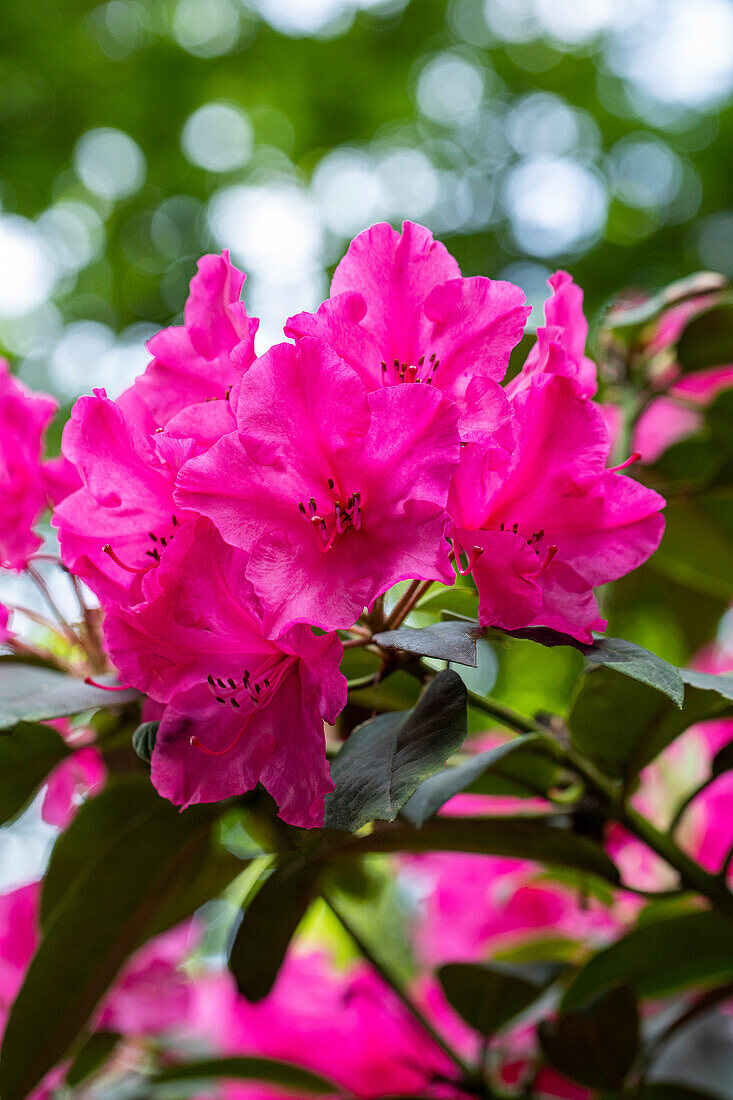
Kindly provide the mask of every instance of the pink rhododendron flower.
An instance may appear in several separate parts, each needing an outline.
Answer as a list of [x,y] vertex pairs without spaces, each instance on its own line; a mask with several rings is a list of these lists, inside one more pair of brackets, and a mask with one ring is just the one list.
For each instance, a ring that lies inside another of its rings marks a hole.
[[426,228],[407,221],[401,234],[383,222],[356,236],[336,270],[331,286],[331,295],[315,314],[303,313],[289,319],[285,335],[324,337],[339,355],[356,370],[369,391],[412,381],[435,386],[459,406],[464,438],[477,429],[485,434],[491,424],[495,430],[508,419],[509,409],[499,384],[504,377],[512,350],[520,340],[529,311],[520,287],[482,277],[462,278],[457,262]]
[[259,322],[248,316],[240,297],[245,276],[230,263],[227,251],[220,255],[206,255],[199,260],[197,274],[191,281],[189,297],[185,309],[185,324],[164,329],[149,341],[148,348],[154,357],[144,373],[134,384],[136,394],[148,408],[157,426],[165,427],[170,419],[188,407],[204,402],[226,400],[230,389],[254,360],[254,339]]
[[[529,353],[521,372],[507,387],[509,394],[514,396],[535,375],[548,372],[561,374],[574,379],[578,385],[579,391],[586,396],[593,397],[597,388],[597,373],[595,363],[584,354],[589,326],[583,312],[583,293],[567,272],[558,271],[547,280],[553,293],[545,304],[546,325],[537,327],[537,341]],[[553,354],[553,345],[563,351],[562,355]]]
[[84,486],[64,499],[56,508],[52,523],[59,529],[59,543],[64,564],[85,581],[101,600],[123,601],[128,598],[135,577],[156,564],[179,524],[189,517],[177,511],[172,495],[175,473],[182,461],[199,450],[191,440],[182,440],[164,433],[147,438],[118,404],[110,400],[102,389],[78,400],[63,433],[63,453],[76,465]]
[[166,706],[152,758],[152,781],[160,793],[179,805],[215,801],[246,792],[261,782],[279,804],[282,818],[296,825],[322,825],[325,794],[333,789],[326,760],[323,721],[333,722],[346,702],[346,682],[339,669],[342,647],[337,635],[315,636],[307,626],[293,627],[275,643],[262,633],[262,607],[247,578],[248,555],[225,544],[208,521],[200,519],[180,529],[157,568],[142,578],[143,603],[133,609],[109,609],[105,624],[105,635],[111,657],[124,679]]
[[42,542],[33,530],[34,525],[55,494],[52,476],[42,458],[43,438],[47,427],[56,412],[57,405],[54,399],[45,394],[33,393],[11,374],[8,362],[0,358],[0,567],[22,570]]
[[[378,975],[362,963],[338,972],[323,954],[300,955],[290,951],[278,975],[274,989],[263,1001],[253,1004],[236,995],[232,978],[220,976],[197,984],[199,1002],[196,1033],[207,1035],[224,1055],[258,1055],[288,1061],[326,1076],[343,1090],[361,1098],[417,1094],[454,1095],[453,1089],[435,1083],[438,1079],[455,1079],[455,1066],[427,1036]],[[282,1095],[275,1087],[239,1086],[243,1091],[230,1093],[266,1100]]]
[[56,766],[46,780],[41,813],[44,821],[64,830],[70,823],[84,798],[92,797],[103,788],[106,778],[106,769],[102,755],[94,745],[89,743],[93,738],[92,730],[74,730],[66,718],[47,723],[58,731],[73,750],[73,754]]
[[210,517],[228,543],[252,552],[246,574],[266,607],[265,629],[279,633],[300,622],[328,629],[351,627],[365,606],[400,580],[416,578],[453,581],[445,537],[449,523],[445,508],[450,480],[458,461],[459,443],[456,408],[428,386],[391,387],[368,393],[363,381],[322,341],[304,338],[295,346],[284,343],[273,348],[247,371],[239,390],[237,413],[238,432],[226,436],[206,453],[188,462],[178,474],[175,498],[179,505]]
[[605,468],[610,446],[602,417],[593,404],[582,396],[574,380],[549,372],[535,377],[514,397],[515,441],[511,455],[473,443],[464,446],[448,506],[454,520],[453,537],[456,548],[464,548],[480,594],[479,615],[482,624],[514,629],[534,624],[553,628],[585,642],[591,642],[593,629],[604,629],[592,588],[621,576],[640,565],[656,548],[663,532],[662,497],[628,477]]

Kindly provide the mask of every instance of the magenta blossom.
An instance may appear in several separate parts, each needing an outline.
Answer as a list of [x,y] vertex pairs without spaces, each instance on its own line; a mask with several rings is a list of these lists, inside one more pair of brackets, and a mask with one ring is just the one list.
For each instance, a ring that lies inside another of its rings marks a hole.
[[84,798],[92,797],[103,789],[107,773],[102,755],[91,742],[94,735],[90,729],[74,730],[68,719],[58,719],[47,724],[59,732],[72,751],[71,755],[56,766],[47,778],[41,812],[44,821],[63,830],[70,824]]
[[55,468],[42,461],[42,454],[44,434],[57,409],[56,400],[44,394],[33,393],[11,374],[9,364],[0,358],[0,567],[22,570],[42,542],[32,528],[45,508],[56,496],[53,474]]
[[230,389],[254,360],[254,339],[259,322],[248,316],[240,297],[245,276],[230,263],[227,251],[220,255],[206,255],[199,260],[197,274],[191,281],[189,297],[185,309],[185,324],[164,329],[149,341],[148,347],[153,357],[144,374],[136,380],[133,389],[149,410],[157,426],[165,427],[173,416],[190,406],[212,401],[226,400]]
[[246,574],[266,608],[265,629],[279,633],[298,623],[308,623],[326,630],[351,627],[365,606],[402,579],[454,580],[445,539],[449,523],[445,508],[449,485],[460,454],[456,407],[427,386],[392,387],[368,393],[364,383],[322,340],[303,339],[296,345],[278,344],[250,368],[242,381],[237,406],[238,430],[181,468],[175,498],[180,506],[210,517],[228,543],[252,552]]
[[0,604],[0,646],[9,643],[14,636],[13,632],[9,629],[10,615],[9,609],[2,604]]
[[663,530],[662,497],[617,471],[605,469],[610,445],[601,413],[581,394],[575,381],[555,373],[542,373],[530,380],[514,397],[515,441],[511,455],[474,444],[464,446],[448,506],[454,519],[453,544],[469,557],[462,567],[471,569],[480,593],[479,616],[483,626],[496,625],[510,630],[532,625],[548,626],[585,642],[592,642],[592,631],[605,628],[593,594],[594,587],[623,576],[646,560],[659,544]]
[[104,630],[109,652],[123,679],[166,706],[152,758],[152,780],[158,791],[176,804],[217,801],[249,791],[260,781],[278,803],[284,820],[308,827],[322,824],[325,794],[333,789],[326,760],[323,721],[333,722],[346,703],[346,682],[339,670],[341,643],[336,635],[315,636],[307,626],[293,627],[276,642],[263,635],[261,606],[246,576],[249,556],[225,544],[209,522],[202,518],[180,529],[158,566],[141,581],[145,602],[135,608],[108,610]]
[[356,370],[369,391],[408,382],[420,382],[437,387],[459,406],[463,438],[497,429],[508,419],[509,411],[500,383],[504,377],[512,350],[520,340],[529,311],[520,287],[482,277],[462,278],[457,262],[426,228],[407,221],[401,234],[383,222],[356,236],[336,270],[331,286],[331,295],[315,314],[303,313],[289,319],[285,331],[290,337],[319,336],[327,340],[340,357]]
[[[402,1095],[456,1095],[454,1090],[441,1083],[435,1092],[435,1081],[455,1078],[455,1067],[427,1036],[377,974],[362,963],[338,972],[324,954],[299,955],[290,951],[281,969],[272,993],[254,1005],[237,996],[231,976],[219,976],[197,983],[198,1005],[196,1035],[207,1035],[224,1056],[257,1055],[291,1062],[328,1077],[344,1092],[363,1099]],[[269,1100],[281,1095],[278,1089],[259,1086],[230,1094]],[[476,1037],[469,1035],[468,1040],[475,1053]],[[459,1026],[465,1046],[467,1029]],[[450,1008],[442,1010],[452,1016]]]
[[65,565],[84,580],[101,601],[126,601],[136,576],[156,565],[177,528],[189,517],[177,511],[172,495],[174,475],[183,461],[201,449],[191,439],[181,439],[162,432],[148,438],[118,404],[108,398],[103,390],[96,390],[93,396],[80,397],[63,432],[63,453],[75,464],[84,485],[61,502],[55,510],[52,524],[58,528],[61,555]]
[[[568,273],[560,270],[554,273],[548,281],[552,294],[545,304],[546,325],[537,327],[537,341],[530,351],[520,373],[507,387],[508,393],[512,396],[525,386],[533,376],[544,373],[559,373],[575,380],[581,393],[590,397],[597,391],[597,370],[594,362],[584,354],[588,330],[588,325],[583,312],[583,293]],[[562,355],[553,354],[553,347],[562,351]]]

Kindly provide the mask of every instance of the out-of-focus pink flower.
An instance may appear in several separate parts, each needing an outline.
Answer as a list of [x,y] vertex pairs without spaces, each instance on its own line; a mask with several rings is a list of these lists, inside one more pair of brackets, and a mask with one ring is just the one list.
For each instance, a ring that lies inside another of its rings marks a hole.
[[97,1028],[117,1031],[126,1036],[152,1036],[171,1029],[181,1029],[185,1027],[194,1003],[194,993],[191,979],[180,966],[195,947],[199,938],[199,930],[194,922],[186,922],[155,938],[136,952],[120,974],[98,1013],[96,1023]]
[[10,610],[2,604],[0,604],[0,646],[10,641],[14,636],[9,627],[10,619]]
[[315,314],[303,313],[289,319],[285,335],[323,337],[344,361],[356,370],[369,391],[409,382],[433,384],[460,408],[462,433],[466,439],[477,428],[485,434],[488,423],[497,427],[508,418],[508,405],[498,384],[503,380],[512,350],[521,338],[529,310],[519,286],[482,277],[462,278],[457,262],[425,227],[406,221],[401,234],[383,222],[356,236],[335,272],[329,298]]
[[326,629],[350,628],[365,606],[400,580],[417,578],[453,581],[445,538],[449,522],[445,509],[450,480],[459,458],[456,408],[428,386],[389,387],[368,393],[361,378],[322,341],[305,338],[294,345],[278,344],[249,369],[238,391],[237,430],[180,469],[175,497],[179,505],[209,516],[228,543],[252,552],[246,574],[264,603],[266,630],[279,633],[300,622]]
[[[230,976],[220,976],[197,983],[199,1000],[196,1033],[207,1036],[224,1055],[258,1055],[288,1061],[326,1076],[347,1092],[361,1098],[428,1093],[435,1096],[456,1094],[441,1081],[455,1079],[456,1068],[428,1037],[381,979],[365,964],[355,964],[342,971],[335,970],[324,954],[300,955],[290,951],[269,996],[254,1005],[237,996]],[[267,1100],[279,1095],[278,1089],[249,1086],[231,1094]]]
[[102,755],[94,745],[89,743],[94,738],[91,730],[74,730],[66,718],[47,723],[57,730],[73,750],[72,755],[60,763],[47,777],[41,812],[44,821],[64,830],[70,823],[84,798],[92,797],[104,787],[107,772]]
[[43,437],[57,407],[55,400],[47,395],[30,391],[10,373],[9,363],[0,358],[0,567],[22,570],[42,541],[32,530],[40,515],[50,502],[51,486],[46,464],[42,460]]
[[610,446],[603,419],[593,403],[583,397],[574,381],[555,372],[538,373],[514,396],[515,438],[511,454],[470,443],[464,446],[449,500],[455,547],[464,549],[480,595],[479,616],[482,624],[514,629],[534,624],[550,627],[590,643],[593,629],[604,629],[593,593],[594,587],[624,575],[645,561],[658,546],[664,527],[662,497],[628,477],[606,467]]
[[189,517],[177,511],[172,497],[174,475],[182,461],[196,451],[194,441],[170,437],[166,432],[147,438],[120,406],[108,398],[102,389],[78,400],[63,433],[63,453],[75,464],[84,486],[65,498],[56,508],[52,522],[58,529],[61,554],[65,565],[84,581],[102,601],[127,602],[136,577],[155,565],[178,526]]
[[[537,341],[530,351],[520,374],[507,386],[507,392],[513,396],[526,386],[533,376],[543,373],[557,373],[573,379],[584,396],[592,397],[597,389],[597,372],[595,363],[585,355],[588,326],[583,310],[583,293],[568,273],[560,270],[554,273],[548,280],[552,293],[545,303],[545,313],[546,325],[537,327]],[[559,356],[553,353],[553,345],[564,353]]]
[[522,1096],[522,1088],[531,1082],[533,1096],[553,1098],[553,1100],[587,1100],[592,1094],[588,1089],[566,1079],[551,1067],[544,1064],[537,1072],[536,1067],[542,1059],[535,1028],[532,1024],[522,1024],[512,1030],[495,1043],[498,1065],[498,1082]]
[[[156,1035],[174,1026],[184,1028],[194,1004],[191,983],[180,967],[197,943],[199,932],[194,922],[189,921],[155,938],[133,955],[123,969],[96,1015],[94,1027],[118,1030],[129,1035]],[[34,882],[0,895],[0,1035],[4,1029],[8,1013],[22,983],[28,966],[39,942],[38,916],[41,883]]]
[[157,426],[166,427],[170,419],[188,407],[207,402],[226,404],[229,391],[255,359],[254,338],[259,322],[248,316],[239,296],[246,276],[232,265],[227,250],[221,255],[206,255],[199,260],[197,274],[191,282],[189,298],[186,304],[184,325],[164,329],[149,341],[148,348],[154,359],[134,385],[135,394],[144,402]]
[[143,603],[133,609],[109,608],[104,627],[109,652],[123,679],[166,706],[152,758],[152,781],[160,793],[179,805],[219,800],[251,790],[259,780],[270,791],[286,821],[303,826],[322,825],[325,794],[333,789],[326,760],[323,721],[333,722],[346,702],[346,682],[339,669],[342,647],[337,635],[316,635],[306,626],[294,626],[275,643],[262,633],[262,608],[245,574],[250,557],[224,543],[210,522],[202,518],[181,528],[157,567],[142,580]]
[[699,430],[704,421],[704,409],[721,393],[733,387],[733,366],[725,366],[683,376],[669,388],[666,395],[656,398],[642,413],[635,426],[633,440],[634,449],[639,452],[644,463],[653,463],[671,446]]

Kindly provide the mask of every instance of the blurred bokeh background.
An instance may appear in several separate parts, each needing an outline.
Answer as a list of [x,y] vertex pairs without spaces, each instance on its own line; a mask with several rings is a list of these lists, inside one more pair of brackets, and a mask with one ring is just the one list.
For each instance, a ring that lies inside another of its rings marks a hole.
[[278,339],[287,314],[316,306],[327,292],[329,273],[350,237],[375,220],[419,219],[445,240],[467,273],[519,281],[534,304],[542,300],[546,275],[562,264],[584,285],[591,312],[622,286],[655,287],[702,267],[733,274],[733,212],[730,165],[733,142],[733,0],[110,0],[97,6],[78,0],[33,0],[4,7],[0,86],[0,344],[29,384],[54,391],[63,403],[99,384],[116,397],[145,363],[144,339],[179,313],[199,253],[225,247],[250,276],[244,294],[250,312],[261,316],[260,351]]

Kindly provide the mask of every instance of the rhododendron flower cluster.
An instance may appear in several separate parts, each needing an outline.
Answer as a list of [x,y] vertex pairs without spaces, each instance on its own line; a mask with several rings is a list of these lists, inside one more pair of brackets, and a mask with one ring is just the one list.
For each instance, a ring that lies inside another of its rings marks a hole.
[[356,237],[335,272],[329,298],[315,314],[301,313],[286,322],[286,341],[255,358],[256,324],[239,300],[244,277],[224,255],[203,257],[191,286],[183,325],[165,330],[150,342],[151,364],[116,402],[100,390],[78,401],[64,433],[63,452],[82,482],[54,511],[63,562],[93,590],[105,609],[107,646],[121,677],[165,709],[152,763],[152,779],[161,794],[182,805],[240,794],[263,782],[291,824],[319,826],[330,785],[322,722],[333,723],[345,702],[340,638],[394,586],[403,581],[454,583],[457,573],[471,573],[478,589],[480,623],[506,629],[546,625],[584,643],[605,627],[593,589],[634,569],[654,551],[663,531],[662,498],[609,464],[610,440],[595,402],[595,366],[586,355],[582,293],[564,271],[552,276],[545,321],[522,371],[504,386],[511,352],[521,339],[529,310],[518,286],[482,277],[464,278],[450,253],[423,227],[405,222],[402,233],[380,224]]

